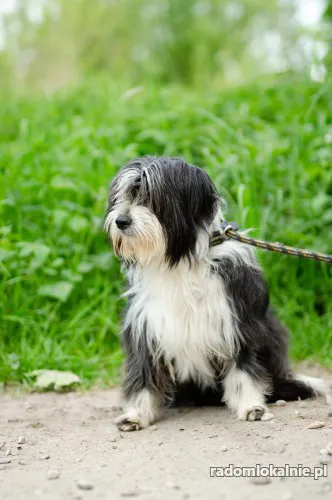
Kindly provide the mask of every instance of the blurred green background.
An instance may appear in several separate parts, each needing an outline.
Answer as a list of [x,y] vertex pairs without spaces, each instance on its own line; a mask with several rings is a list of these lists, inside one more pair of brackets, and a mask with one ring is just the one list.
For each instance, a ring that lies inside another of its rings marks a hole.
[[[229,218],[238,221],[242,228],[255,227],[254,236],[332,253],[332,119],[331,44],[332,0],[97,0],[0,0],[0,382],[27,381],[26,373],[39,367],[75,371],[87,385],[115,381],[121,359],[118,336],[123,301],[120,296],[123,284],[118,265],[101,230],[109,182],[117,170],[130,158],[145,154],[177,155],[206,168],[228,202]],[[293,359],[311,359],[332,367],[332,273],[328,265],[274,254],[258,253],[271,287],[272,301],[291,332]]]

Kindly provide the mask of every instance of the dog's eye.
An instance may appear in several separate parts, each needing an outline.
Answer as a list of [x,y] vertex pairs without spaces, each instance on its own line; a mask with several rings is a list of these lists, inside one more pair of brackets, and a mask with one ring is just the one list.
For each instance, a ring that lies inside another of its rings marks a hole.
[[139,176],[134,182],[131,188],[130,193],[133,199],[135,199],[138,197],[141,187],[141,179]]

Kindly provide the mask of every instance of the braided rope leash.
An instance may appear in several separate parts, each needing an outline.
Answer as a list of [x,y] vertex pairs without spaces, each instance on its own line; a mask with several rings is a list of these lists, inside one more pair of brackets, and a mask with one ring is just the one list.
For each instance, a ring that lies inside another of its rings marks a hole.
[[300,249],[284,245],[278,242],[272,243],[249,237],[237,232],[238,230],[238,225],[234,222],[224,222],[219,231],[214,231],[210,241],[210,246],[216,246],[229,239],[233,239],[246,244],[266,250],[294,256],[306,258],[323,262],[332,263],[332,255],[312,251],[304,249]]

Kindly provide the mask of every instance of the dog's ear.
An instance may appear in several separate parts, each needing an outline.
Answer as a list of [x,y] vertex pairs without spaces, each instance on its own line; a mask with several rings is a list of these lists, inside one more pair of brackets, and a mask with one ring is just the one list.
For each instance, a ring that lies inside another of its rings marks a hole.
[[206,172],[200,168],[196,167],[193,173],[188,194],[189,198],[189,210],[196,224],[201,225],[211,224],[220,203],[220,198],[215,186]]
[[218,210],[220,200],[215,186],[205,171],[195,166],[189,165],[181,159],[171,158],[159,159],[158,166],[158,175],[150,175],[151,189],[151,203],[153,211],[162,225],[166,236],[166,257],[171,266],[176,265],[182,257],[195,258],[195,249],[199,230],[205,230],[212,222]]

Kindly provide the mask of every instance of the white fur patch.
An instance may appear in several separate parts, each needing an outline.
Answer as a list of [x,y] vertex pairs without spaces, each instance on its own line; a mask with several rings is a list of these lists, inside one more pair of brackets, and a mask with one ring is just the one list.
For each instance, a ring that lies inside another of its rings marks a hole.
[[[157,261],[151,260],[148,265],[132,267],[129,271],[129,280],[131,287],[127,293],[132,299],[127,315],[125,326],[129,324],[134,325],[136,340],[145,335],[150,349],[158,357],[163,356],[168,363],[173,362],[176,377],[182,382],[192,378],[203,386],[213,385],[215,377],[210,363],[211,357],[216,356],[220,362],[231,360],[239,349],[240,332],[237,330],[231,300],[226,294],[222,278],[211,270],[211,258],[207,256],[190,266],[184,259],[176,267],[171,269]],[[208,235],[204,230],[198,239],[201,250],[208,245]],[[234,245],[228,246],[229,252],[222,248],[227,242],[219,247],[223,256],[234,256]],[[236,259],[242,255],[247,259],[247,249],[242,244],[238,244]],[[217,250],[213,249],[213,258],[218,255]]]
[[223,383],[225,392],[224,395],[224,400],[227,405],[236,415],[240,420],[255,419],[250,417],[250,413],[255,413],[256,408],[266,409],[264,394],[268,391],[266,386],[252,379],[248,373],[237,368],[234,364],[225,376]]
[[151,393],[146,389],[144,389],[138,393],[134,396],[127,402],[124,410],[124,414],[117,418],[117,422],[127,421],[133,423],[137,423],[139,426],[139,428],[144,428],[148,426],[156,420],[158,416],[160,407],[158,399],[156,395]]

